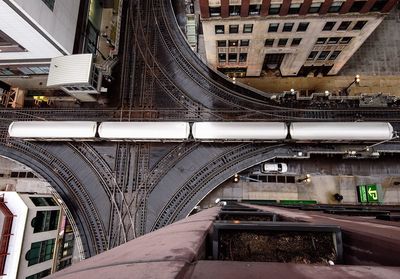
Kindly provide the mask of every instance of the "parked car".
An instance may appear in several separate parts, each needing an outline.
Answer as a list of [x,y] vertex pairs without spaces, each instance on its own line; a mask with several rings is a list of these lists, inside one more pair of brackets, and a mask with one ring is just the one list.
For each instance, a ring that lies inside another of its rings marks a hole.
[[267,173],[274,173],[272,172],[279,173],[286,173],[288,169],[286,163],[264,163],[262,166],[262,172]]

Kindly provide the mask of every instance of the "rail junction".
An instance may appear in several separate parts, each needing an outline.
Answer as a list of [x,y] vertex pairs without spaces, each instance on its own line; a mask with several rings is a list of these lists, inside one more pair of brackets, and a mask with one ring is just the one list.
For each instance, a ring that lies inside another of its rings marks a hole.
[[[177,25],[170,1],[160,0],[125,0],[122,35],[123,41],[119,69],[121,77],[116,87],[119,95],[119,105],[105,109],[0,109],[1,128],[0,154],[26,164],[50,183],[59,194],[71,212],[81,237],[85,257],[93,256],[141,235],[171,223],[187,216],[206,194],[236,173],[267,160],[280,157],[293,158],[300,153],[344,153],[350,149],[364,149],[359,145],[298,145],[255,143],[205,143],[193,142],[171,143],[91,142],[30,142],[8,138],[7,126],[13,121],[28,120],[83,120],[100,122],[107,121],[139,121],[143,120],[160,121],[278,121],[282,122],[309,121],[389,121],[398,132],[400,121],[399,101],[391,99],[386,108],[360,106],[360,100],[316,96],[307,100],[288,95],[278,98],[270,98],[275,94],[265,94],[237,84],[206,66],[187,44]],[[396,153],[400,146],[397,140],[376,146],[376,152]]]

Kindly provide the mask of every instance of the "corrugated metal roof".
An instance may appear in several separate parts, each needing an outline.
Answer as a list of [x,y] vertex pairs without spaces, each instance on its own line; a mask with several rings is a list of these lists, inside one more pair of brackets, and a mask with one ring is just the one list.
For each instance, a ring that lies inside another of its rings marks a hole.
[[92,65],[93,54],[78,54],[76,55],[64,56],[53,58],[51,61],[50,69],[48,77],[47,86],[58,86],[62,85],[83,84],[89,83]]

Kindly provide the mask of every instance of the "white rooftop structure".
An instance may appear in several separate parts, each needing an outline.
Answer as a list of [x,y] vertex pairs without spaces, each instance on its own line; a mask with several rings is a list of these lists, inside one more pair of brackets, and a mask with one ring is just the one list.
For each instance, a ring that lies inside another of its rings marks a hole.
[[62,56],[54,58],[51,60],[49,76],[48,77],[47,86],[59,86],[79,84],[88,84],[90,81],[92,68],[93,54],[75,54],[77,55]]

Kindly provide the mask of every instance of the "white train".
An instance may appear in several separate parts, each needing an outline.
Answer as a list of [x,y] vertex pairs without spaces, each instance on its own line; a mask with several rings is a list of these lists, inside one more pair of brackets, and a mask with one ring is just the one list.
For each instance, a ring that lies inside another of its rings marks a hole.
[[288,124],[281,122],[196,122],[192,123],[186,122],[103,122],[99,123],[88,121],[30,121],[28,122],[14,122],[10,124],[8,131],[10,137],[31,140],[92,140],[133,141],[179,142],[188,140],[205,141],[220,141],[229,142],[242,141],[246,142],[261,141],[324,141],[381,141],[393,139],[394,131],[392,125],[387,122],[295,122]]

